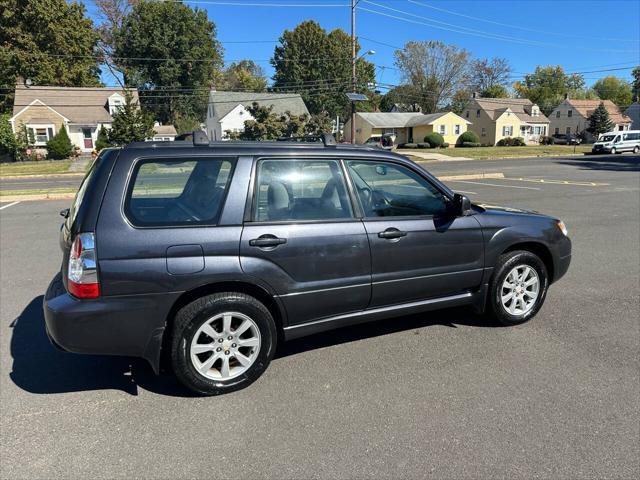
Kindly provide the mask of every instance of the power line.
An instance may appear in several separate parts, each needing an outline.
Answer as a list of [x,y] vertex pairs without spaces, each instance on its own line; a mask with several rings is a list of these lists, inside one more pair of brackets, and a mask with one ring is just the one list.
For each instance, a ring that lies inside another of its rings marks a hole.
[[[476,36],[478,37],[504,41],[526,45],[537,46],[546,46],[559,47],[559,45],[551,43],[534,41],[507,36],[465,27],[440,21],[383,5],[366,0],[360,0],[364,3],[372,5],[399,13],[431,22],[431,23],[416,20],[358,6],[357,9],[370,13],[391,18],[410,23],[453,32]],[[573,48],[591,51],[610,52],[637,52],[637,50],[599,49],[595,49],[584,47],[578,45]]]
[[616,38],[599,38],[595,37],[566,34],[558,32],[540,30],[499,22],[484,18],[472,16],[438,7],[414,0],[406,0],[410,3],[435,10],[443,12],[448,14],[501,26],[526,31],[548,35],[552,35],[573,38],[601,41],[616,41],[633,42],[637,43],[637,40]]

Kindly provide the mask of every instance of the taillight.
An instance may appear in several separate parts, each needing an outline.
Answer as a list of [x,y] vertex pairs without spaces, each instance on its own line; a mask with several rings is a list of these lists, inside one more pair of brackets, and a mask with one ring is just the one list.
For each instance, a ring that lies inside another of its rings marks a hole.
[[93,233],[81,233],[76,236],[71,247],[68,268],[68,292],[79,299],[90,299],[99,297],[99,284],[95,248],[95,239]]

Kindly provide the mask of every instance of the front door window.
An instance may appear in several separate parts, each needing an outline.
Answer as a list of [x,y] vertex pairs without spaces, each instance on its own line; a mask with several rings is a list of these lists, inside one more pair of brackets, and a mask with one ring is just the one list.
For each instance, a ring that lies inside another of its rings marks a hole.
[[83,135],[84,147],[86,149],[91,149],[93,148],[92,129],[90,128],[83,128],[82,131]]

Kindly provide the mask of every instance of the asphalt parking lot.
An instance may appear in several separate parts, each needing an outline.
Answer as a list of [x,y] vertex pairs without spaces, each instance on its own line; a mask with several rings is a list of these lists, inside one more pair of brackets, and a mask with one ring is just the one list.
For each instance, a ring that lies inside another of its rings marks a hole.
[[447,310],[347,328],[286,343],[261,379],[243,391],[216,398],[193,398],[169,376],[155,377],[143,360],[84,356],[56,352],[45,337],[41,307],[43,292],[60,265],[58,212],[70,201],[0,203],[0,328],[1,478],[183,478],[192,477],[227,478],[640,478],[640,156],[617,156],[433,163],[427,167],[437,175],[477,172],[504,172],[505,179],[450,181],[452,189],[467,192],[473,201],[535,209],[564,219],[573,242],[573,263],[567,275],[551,287],[544,308],[531,323],[509,328],[498,327],[464,309]]

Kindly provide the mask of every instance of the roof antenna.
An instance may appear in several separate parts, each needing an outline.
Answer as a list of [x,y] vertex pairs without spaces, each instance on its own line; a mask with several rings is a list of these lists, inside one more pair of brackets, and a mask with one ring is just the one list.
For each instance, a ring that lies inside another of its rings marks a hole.
[[207,135],[205,131],[199,130],[194,130],[193,133],[193,142],[194,146],[208,146],[210,142]]

